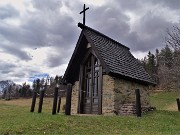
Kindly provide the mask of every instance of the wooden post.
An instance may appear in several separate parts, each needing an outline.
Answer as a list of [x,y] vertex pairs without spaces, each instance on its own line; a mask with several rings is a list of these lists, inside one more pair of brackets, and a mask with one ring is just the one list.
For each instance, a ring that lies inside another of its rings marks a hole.
[[176,99],[177,103],[178,111],[180,111],[180,103],[179,98]]
[[80,114],[82,113],[82,90],[83,84],[82,86],[83,72],[83,67],[84,66],[80,65],[80,71],[79,82],[79,86],[78,99],[78,108],[77,113]]
[[72,84],[68,84],[67,86],[67,90],[66,101],[65,114],[66,115],[71,115],[71,103],[72,89]]
[[40,87],[39,85],[40,81],[40,79],[38,79],[35,81],[36,85],[34,89],[32,100],[32,103],[30,112],[34,112],[34,110],[36,102],[37,91],[39,91]]
[[60,111],[61,99],[61,97],[59,95],[58,106],[57,113],[61,112]]
[[44,94],[44,90],[41,90],[40,93],[39,102],[38,113],[41,113],[42,111],[43,100]]
[[35,105],[36,101],[37,92],[35,91],[33,91],[33,95],[32,100],[31,108],[30,112],[34,112]]
[[54,98],[53,102],[52,115],[56,114],[57,105],[58,91],[58,87],[56,87],[54,91]]
[[140,93],[139,89],[137,89],[135,90],[136,96],[136,111],[137,117],[141,117],[141,106]]

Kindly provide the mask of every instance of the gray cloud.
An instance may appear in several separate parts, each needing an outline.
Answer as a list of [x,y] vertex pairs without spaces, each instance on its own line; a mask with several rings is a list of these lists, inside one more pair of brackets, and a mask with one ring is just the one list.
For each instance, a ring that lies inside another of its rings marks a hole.
[[32,0],[32,3],[34,7],[35,8],[39,10],[44,10],[42,11],[47,10],[56,10],[60,8],[61,6],[62,8],[62,2],[59,0],[50,0],[52,1],[46,0]]
[[5,19],[14,17],[18,17],[19,16],[19,12],[12,6],[10,5],[6,5],[4,6],[0,6],[0,19]]
[[1,48],[7,53],[15,56],[21,60],[26,60],[27,61],[32,59],[31,56],[28,55],[27,52],[24,51],[18,48],[18,46],[14,45],[8,46],[10,45],[2,45],[1,43]]
[[0,74],[7,74],[14,71],[13,69],[17,66],[16,65],[12,63],[1,61],[0,62],[0,66],[1,64],[0,69]]
[[143,16],[139,21],[139,22],[136,27],[137,31],[136,32],[132,32],[126,37],[126,41],[130,46],[132,51],[141,51],[146,52],[144,51],[152,50],[161,46],[163,46],[163,39],[166,32],[166,29],[171,26],[174,25],[173,23],[169,22],[164,18],[151,12],[149,12]]
[[91,11],[92,13],[90,16],[90,20],[88,17],[89,22],[93,22],[93,26],[92,27],[109,36],[116,40],[120,41],[121,37],[123,39],[128,33],[130,31],[130,27],[128,23],[129,19],[129,17],[124,14],[119,9],[119,8],[108,6],[110,5],[105,5],[105,6],[98,8],[99,7],[94,7],[93,11]]
[[144,0],[135,0],[137,1],[131,0],[126,1],[124,0],[115,0],[114,3],[115,3],[114,6],[115,6],[121,10],[121,11],[128,10],[135,11],[140,9],[140,8],[143,4],[141,3],[144,3]]
[[27,75],[25,74],[27,73],[22,72],[18,72],[11,74],[11,75],[18,78],[22,78]]
[[[3,49],[8,52],[13,52],[16,56],[23,57],[28,60],[29,59],[26,54],[19,50],[19,56],[17,53],[18,49],[16,49],[12,46],[18,45],[18,48],[22,48],[21,49],[29,47],[31,48],[49,46],[55,46],[58,50],[67,49],[71,49],[73,44],[77,38],[78,29],[75,24],[73,18],[67,15],[62,14],[58,11],[43,11],[39,10],[41,11],[34,11],[33,13],[29,13],[29,17],[25,18],[22,18],[23,22],[20,26],[15,26],[3,23],[0,23],[0,34],[1,38],[5,41],[11,42],[12,48],[7,47]],[[37,8],[41,8],[36,4],[38,3],[34,3],[36,9]],[[57,5],[51,1],[52,5]],[[48,8],[47,4],[43,3],[47,6]],[[46,1],[44,2],[48,2],[50,1]],[[12,51],[14,50],[15,52]]]
[[[105,5],[101,7],[96,7],[90,8],[93,10],[90,16],[90,18],[88,18],[89,22],[92,22],[92,27],[109,36],[123,44],[124,44],[129,47],[130,47],[131,51],[140,51],[145,52],[150,50],[151,51],[156,48],[164,46],[163,45],[163,39],[166,32],[166,29],[175,24],[171,22],[166,18],[161,15],[162,14],[157,14],[157,10],[151,10],[151,8],[145,12],[143,14],[133,27],[135,28],[132,29],[129,22],[130,20],[125,11],[130,11],[136,13],[141,13],[140,16],[145,8],[143,7],[148,7],[148,5],[152,6],[157,4],[162,5],[162,3],[154,2],[153,0],[145,3],[143,3],[143,0],[134,1],[130,0],[130,1],[119,0],[112,3],[110,3],[110,2]],[[165,3],[168,7],[168,3],[164,2],[164,5]]]
[[60,65],[65,63],[64,58],[59,56],[58,54],[53,54],[49,56],[46,61],[43,62],[47,65],[47,66],[51,68],[54,67],[60,66]]
[[170,8],[172,10],[179,10],[180,1],[178,0],[157,0],[159,1],[155,0],[152,0],[153,3],[157,4],[161,4],[163,6]]
[[[5,19],[0,24],[0,37],[1,43],[0,48],[5,52],[13,55],[22,60],[30,61],[32,58],[28,54],[28,52],[22,51],[26,48],[42,48],[46,46],[52,47],[56,50],[53,52],[49,52],[48,56],[43,65],[37,65],[47,68],[54,68],[63,64],[67,64],[71,56],[77,42],[81,29],[76,26],[77,22],[82,22],[82,17],[79,13],[82,9],[83,5],[82,1],[56,0],[31,0],[31,4],[35,10],[31,11],[27,10],[25,14],[20,14],[12,5],[0,7],[0,19]],[[174,11],[179,14],[179,10],[180,0],[175,0],[171,1],[165,0],[149,0],[151,1],[139,0],[136,1],[132,0],[114,0],[113,2],[109,1],[102,6],[88,5],[91,8],[87,11],[86,18],[86,24],[91,27],[101,32],[127,46],[133,51],[147,52],[148,51],[163,46],[162,42],[164,34],[167,28],[175,24],[163,15],[156,11],[154,7],[158,7],[158,11],[165,8],[170,11]],[[4,67],[1,67],[2,70],[0,74],[7,77],[6,74],[19,77],[27,77],[39,72],[41,68],[31,69],[31,64],[29,68],[18,65],[19,69],[15,71],[17,65],[12,65],[4,64]],[[19,18],[20,24],[18,25],[12,25],[4,21],[8,18],[13,19],[14,17]],[[140,18],[134,22],[132,27],[130,23],[130,17],[126,13],[129,12],[135,14]],[[61,12],[65,6],[69,11]],[[6,71],[4,68],[8,67]],[[18,71],[21,70],[22,74]]]
[[61,64],[66,64],[67,62],[70,58],[72,54],[74,47],[73,49],[65,50],[60,50],[60,48],[58,48],[58,52],[60,53],[54,52],[49,53],[47,58],[44,62],[44,64],[51,68],[53,67],[57,67],[63,65]]

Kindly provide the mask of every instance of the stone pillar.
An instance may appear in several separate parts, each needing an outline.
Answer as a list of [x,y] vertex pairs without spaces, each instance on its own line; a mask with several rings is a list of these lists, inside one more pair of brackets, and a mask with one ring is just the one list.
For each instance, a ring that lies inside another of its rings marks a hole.
[[102,94],[102,114],[109,115],[115,114],[114,113],[114,80],[111,76],[107,75],[103,75]]
[[79,81],[76,81],[72,88],[72,94],[71,107],[71,113],[73,114],[77,114],[78,108],[78,97],[79,85]]

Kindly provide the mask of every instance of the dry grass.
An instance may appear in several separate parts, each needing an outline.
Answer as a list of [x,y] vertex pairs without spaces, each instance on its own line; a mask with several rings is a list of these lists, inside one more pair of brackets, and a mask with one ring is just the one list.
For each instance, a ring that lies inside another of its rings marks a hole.
[[30,99],[25,99],[21,98],[23,99],[19,99],[7,100],[0,100],[0,104],[13,105],[25,107],[26,106],[30,106],[31,104],[32,99],[28,98]]
[[177,107],[177,103],[175,102],[171,104],[164,108],[164,110],[175,111],[179,110],[178,109]]
[[[29,108],[31,107],[32,99],[33,98],[19,98],[21,99],[6,100],[0,100],[0,104],[11,105],[23,107],[29,107]],[[53,111],[52,110],[53,100],[53,98],[45,97],[43,100],[43,104],[42,111],[49,112]],[[35,111],[38,110],[39,100],[39,98],[36,99]],[[61,102],[61,111],[63,111],[65,110],[62,110],[63,106],[65,103],[65,98],[62,98]]]

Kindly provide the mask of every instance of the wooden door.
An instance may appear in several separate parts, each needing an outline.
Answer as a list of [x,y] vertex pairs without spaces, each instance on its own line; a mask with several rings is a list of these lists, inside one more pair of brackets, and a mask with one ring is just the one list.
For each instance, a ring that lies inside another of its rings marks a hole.
[[100,94],[100,88],[101,83],[100,76],[100,63],[98,59],[93,55],[91,55],[88,59],[84,66],[84,79],[83,83],[84,87],[83,94],[83,113],[88,114],[99,114],[99,109],[101,109],[99,103],[101,99],[98,97],[102,96]]

